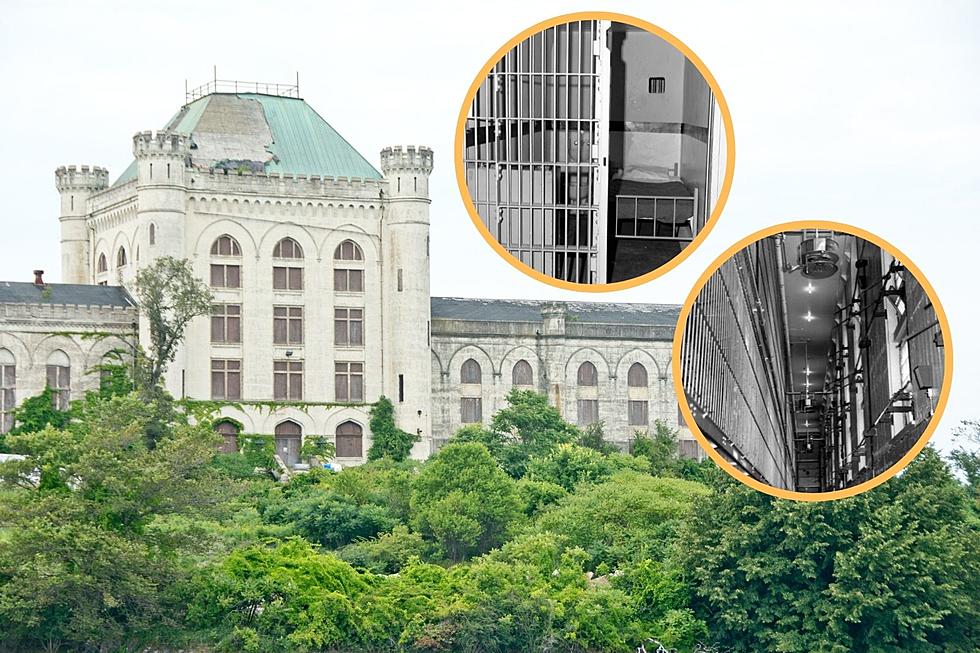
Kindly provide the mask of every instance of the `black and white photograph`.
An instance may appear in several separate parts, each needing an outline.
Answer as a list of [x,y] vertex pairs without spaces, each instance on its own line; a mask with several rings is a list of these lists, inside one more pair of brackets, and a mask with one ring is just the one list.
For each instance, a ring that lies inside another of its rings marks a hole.
[[726,171],[725,125],[717,96],[695,63],[671,43],[641,26],[610,20],[583,20],[553,25],[526,37],[497,61],[478,87],[467,112],[462,160],[470,202],[486,232],[521,264],[548,277],[575,284],[603,284],[627,281],[650,273],[676,258],[706,226],[721,193]]

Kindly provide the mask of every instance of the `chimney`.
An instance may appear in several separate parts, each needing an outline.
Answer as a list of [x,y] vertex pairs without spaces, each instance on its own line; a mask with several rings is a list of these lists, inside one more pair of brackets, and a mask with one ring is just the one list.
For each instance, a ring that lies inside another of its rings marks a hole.
[[32,271],[35,277],[34,282],[35,285],[41,288],[45,287],[45,283],[43,279],[44,270],[37,269]]

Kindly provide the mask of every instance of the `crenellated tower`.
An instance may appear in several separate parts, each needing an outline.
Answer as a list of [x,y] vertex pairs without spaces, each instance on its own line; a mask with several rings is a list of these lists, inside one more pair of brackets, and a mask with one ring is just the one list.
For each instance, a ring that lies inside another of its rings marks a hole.
[[[185,173],[190,154],[190,140],[188,135],[163,130],[137,132],[133,138],[133,151],[137,166],[137,232],[141,241],[147,237],[150,223],[154,225],[155,243],[141,261],[148,263],[160,256],[187,257],[185,240],[187,193]],[[174,396],[181,397],[183,392],[183,376],[187,363],[187,345],[183,342],[167,372],[166,386]],[[143,342],[149,342],[149,325],[142,315],[140,321],[140,337]],[[130,274],[135,275],[135,268]]]
[[186,190],[185,172],[190,153],[190,141],[187,135],[166,131],[142,131],[133,136],[133,151],[137,164],[137,215],[139,232],[145,234],[151,222],[155,225],[156,243],[152,256],[169,255],[181,258],[186,256],[184,237],[186,210]]
[[396,421],[400,428],[418,433],[423,437],[413,451],[413,457],[427,457],[431,452],[431,396],[429,240],[429,178],[433,165],[433,153],[429,147],[386,147],[381,153],[381,167],[388,184],[382,225],[384,314],[385,341],[388,347],[384,360],[385,394],[394,402]]
[[55,172],[56,187],[60,194],[61,202],[60,214],[62,266],[61,278],[63,283],[92,283],[92,256],[87,225],[89,199],[92,194],[108,188],[108,172],[104,167],[77,166],[60,166]]

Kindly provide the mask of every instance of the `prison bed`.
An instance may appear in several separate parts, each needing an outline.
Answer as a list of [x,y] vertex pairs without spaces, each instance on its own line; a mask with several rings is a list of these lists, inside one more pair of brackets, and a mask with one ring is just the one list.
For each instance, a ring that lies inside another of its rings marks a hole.
[[698,207],[698,195],[696,187],[692,192],[678,177],[650,180],[616,176],[610,180],[609,196],[613,201],[616,237],[628,239],[689,241],[693,238],[692,226]]

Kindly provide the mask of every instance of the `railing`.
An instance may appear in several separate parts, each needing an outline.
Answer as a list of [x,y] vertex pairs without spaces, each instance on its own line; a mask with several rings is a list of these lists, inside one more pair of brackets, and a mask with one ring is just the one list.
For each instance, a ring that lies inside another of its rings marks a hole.
[[298,76],[295,84],[256,82],[251,82],[236,80],[213,79],[204,84],[189,90],[185,84],[185,103],[189,104],[198,99],[214,93],[252,93],[295,98],[300,98]]

